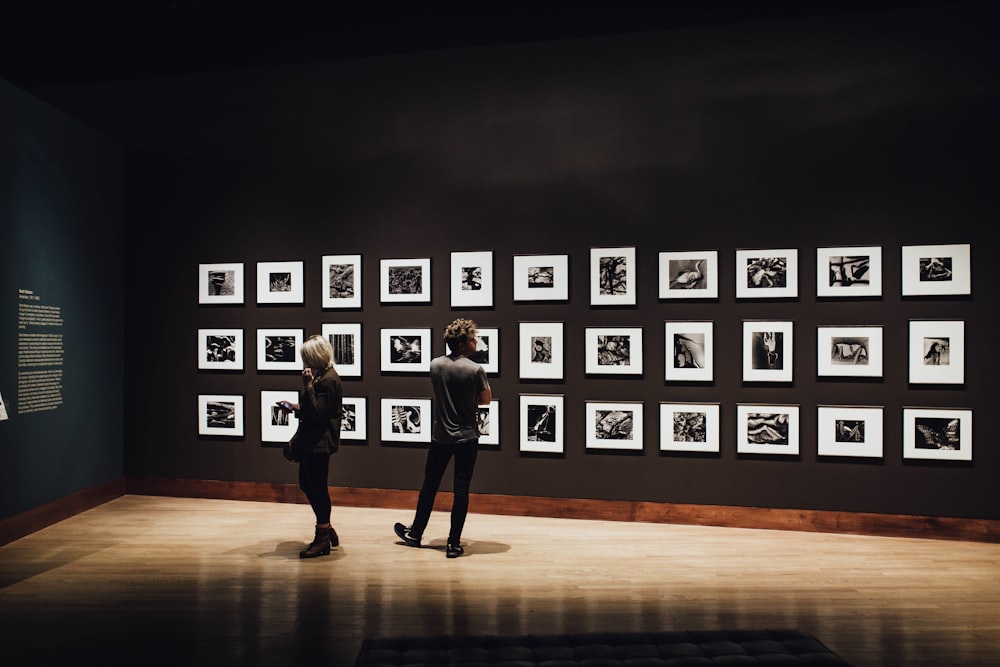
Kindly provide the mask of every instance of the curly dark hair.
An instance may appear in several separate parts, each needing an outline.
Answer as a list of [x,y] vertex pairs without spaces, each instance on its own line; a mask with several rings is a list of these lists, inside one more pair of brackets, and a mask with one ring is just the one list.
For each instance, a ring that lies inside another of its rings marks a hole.
[[458,346],[461,342],[476,334],[477,326],[474,321],[464,318],[458,318],[446,327],[443,337],[451,352],[457,351]]

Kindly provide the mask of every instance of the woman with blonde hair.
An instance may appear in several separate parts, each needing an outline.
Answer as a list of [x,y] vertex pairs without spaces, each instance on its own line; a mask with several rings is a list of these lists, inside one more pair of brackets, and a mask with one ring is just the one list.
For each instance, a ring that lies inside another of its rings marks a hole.
[[301,374],[303,386],[298,404],[283,402],[278,403],[284,411],[295,413],[299,420],[297,431],[284,449],[284,455],[287,460],[299,463],[299,485],[309,502],[316,517],[314,541],[299,553],[300,558],[312,558],[329,554],[332,547],[339,547],[339,538],[330,521],[332,503],[329,494],[328,481],[330,456],[339,449],[343,393],[341,381],[333,363],[333,350],[329,341],[321,335],[313,335],[304,342],[299,352],[304,366]]

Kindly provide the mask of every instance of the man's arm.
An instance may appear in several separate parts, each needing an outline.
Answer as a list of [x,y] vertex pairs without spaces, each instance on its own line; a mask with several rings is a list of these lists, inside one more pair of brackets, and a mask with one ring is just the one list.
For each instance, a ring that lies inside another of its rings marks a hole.
[[487,384],[485,389],[479,392],[477,396],[478,405],[485,405],[490,403],[492,399],[492,392],[491,388],[489,384]]

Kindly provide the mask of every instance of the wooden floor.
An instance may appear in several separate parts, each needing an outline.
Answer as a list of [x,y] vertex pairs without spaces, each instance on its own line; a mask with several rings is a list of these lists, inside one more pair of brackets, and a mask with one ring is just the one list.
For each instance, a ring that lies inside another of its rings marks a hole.
[[331,556],[302,562],[296,554],[311,535],[311,511],[304,505],[138,496],[124,496],[0,548],[0,642],[5,656],[26,656],[22,664],[239,665],[352,665],[364,636],[559,633],[604,631],[793,628],[809,632],[854,665],[1000,665],[1000,544],[471,514],[466,527],[466,557],[448,561],[443,551],[448,515],[434,513],[421,550],[404,547],[393,535],[392,523],[411,520],[412,511],[334,507],[334,522],[343,543]]

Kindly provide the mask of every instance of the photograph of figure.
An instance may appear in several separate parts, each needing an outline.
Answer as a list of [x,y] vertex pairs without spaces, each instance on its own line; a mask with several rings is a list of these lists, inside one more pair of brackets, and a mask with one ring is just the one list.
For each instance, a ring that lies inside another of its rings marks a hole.
[[923,337],[923,344],[924,351],[923,358],[923,364],[927,366],[945,366],[950,364],[950,339],[947,337]]
[[921,257],[919,260],[919,281],[924,282],[943,282],[952,281],[953,273],[952,269],[953,261],[951,256],[942,256],[940,257]]
[[211,400],[206,402],[205,424],[212,429],[236,429],[236,403],[227,401]]
[[832,365],[867,365],[869,361],[869,352],[870,342],[868,337],[836,336],[831,338],[830,361]]
[[527,268],[527,285],[528,289],[552,289],[554,286],[555,270],[553,266],[531,266]]
[[548,364],[552,363],[552,337],[548,336],[532,336],[531,341],[531,363],[535,363]]
[[528,405],[527,411],[528,419],[527,437],[528,441],[555,442],[557,438],[556,406],[551,404],[536,404]]
[[292,292],[292,274],[289,272],[281,271],[279,272],[269,272],[268,288],[270,293]]
[[753,257],[748,259],[746,269],[746,284],[749,289],[761,289],[784,288],[788,285],[788,274],[787,259],[783,257]]
[[747,442],[759,445],[779,445],[783,446],[789,444],[789,422],[787,413],[766,413],[750,412],[747,416]]
[[345,264],[330,264],[328,277],[329,295],[330,299],[352,299],[355,295],[355,264],[351,263]]
[[267,362],[272,363],[283,363],[287,362],[294,363],[296,356],[296,337],[292,335],[285,336],[279,335],[277,336],[266,336],[264,340],[264,357]]
[[784,368],[784,332],[766,331],[753,331],[751,338],[751,365],[754,370],[765,369],[777,370]]
[[865,421],[853,419],[837,419],[835,422],[835,442],[842,443],[865,442]]
[[423,271],[422,267],[418,265],[412,266],[388,266],[388,293],[391,295],[417,295],[423,293]]
[[674,333],[673,338],[673,367],[676,369],[705,368],[705,333]]

